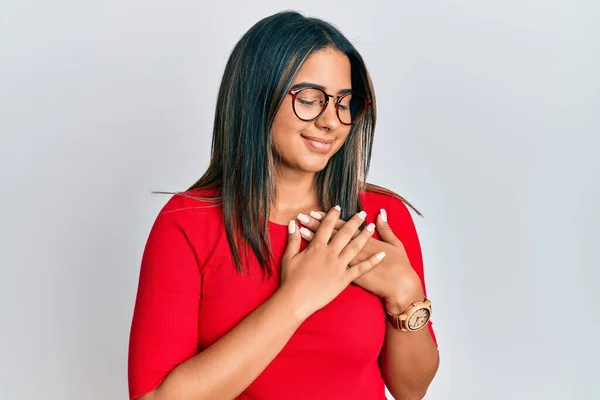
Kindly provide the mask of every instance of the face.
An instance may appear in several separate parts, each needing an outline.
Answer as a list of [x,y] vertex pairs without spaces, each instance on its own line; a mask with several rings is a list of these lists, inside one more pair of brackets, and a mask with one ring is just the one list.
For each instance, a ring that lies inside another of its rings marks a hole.
[[[351,126],[342,124],[337,117],[334,98],[330,98],[327,108],[318,119],[308,122],[299,119],[293,111],[292,102],[292,96],[288,94],[284,100],[275,117],[272,133],[275,151],[280,155],[282,168],[306,172],[315,173],[325,168],[328,161],[340,148],[348,136]],[[326,93],[336,96],[351,89],[351,66],[348,57],[339,51],[331,49],[324,49],[310,55],[300,69],[293,83],[292,88],[299,84],[312,84],[323,87]]]

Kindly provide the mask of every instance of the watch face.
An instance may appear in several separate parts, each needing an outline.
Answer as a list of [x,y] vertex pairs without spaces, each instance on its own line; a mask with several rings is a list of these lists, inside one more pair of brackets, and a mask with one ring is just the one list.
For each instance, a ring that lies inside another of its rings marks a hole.
[[430,316],[430,311],[426,308],[421,308],[412,314],[407,322],[408,328],[411,330],[418,330],[422,328],[428,321]]

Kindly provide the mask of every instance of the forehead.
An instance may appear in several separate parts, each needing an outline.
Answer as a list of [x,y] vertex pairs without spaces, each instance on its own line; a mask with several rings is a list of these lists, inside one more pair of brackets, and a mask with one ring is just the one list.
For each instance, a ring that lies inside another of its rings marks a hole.
[[306,60],[298,72],[293,84],[304,82],[314,83],[323,86],[329,91],[336,92],[343,89],[351,88],[351,65],[347,56],[343,53],[337,50],[331,49],[323,49],[311,54]]

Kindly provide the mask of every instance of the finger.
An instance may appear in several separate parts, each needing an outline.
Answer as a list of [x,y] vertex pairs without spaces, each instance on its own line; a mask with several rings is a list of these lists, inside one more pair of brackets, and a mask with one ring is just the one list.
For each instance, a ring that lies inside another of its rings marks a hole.
[[305,227],[301,227],[299,231],[303,239],[304,238],[307,242],[311,242],[314,238],[314,234],[312,231]]
[[350,268],[348,268],[346,272],[349,283],[354,281],[368,272],[380,264],[383,259],[386,255],[385,252],[380,252],[370,257],[366,260]]
[[314,238],[314,233],[305,227],[301,227],[299,230],[300,235],[306,240],[309,242],[311,242]]
[[[369,239],[373,234],[375,229],[375,224],[371,223],[355,238],[350,241],[340,252],[340,259],[347,265],[351,263],[357,256],[367,243]],[[332,241],[336,239],[341,234],[341,230]],[[348,224],[353,220],[351,219]]]
[[[339,219],[336,224],[335,228],[334,229],[333,235],[335,235],[347,221],[343,220],[344,219]],[[311,211],[311,212],[310,216],[314,219],[316,215],[324,214],[321,212],[317,212]],[[356,237],[360,232],[361,231],[356,231],[353,237]]]
[[296,217],[299,222],[305,227],[314,233],[315,232],[316,232],[320,224],[320,221],[311,216],[310,216],[300,213]]
[[327,244],[329,241],[333,232],[335,225],[339,218],[341,210],[340,206],[336,205],[335,207],[331,208],[325,217],[324,217],[315,233],[313,238],[312,243],[318,243]]
[[296,224],[294,220],[291,220],[288,225],[288,241],[286,249],[283,256],[283,260],[290,260],[299,253],[301,245],[301,237],[298,229]]
[[324,212],[316,211],[311,211],[310,214],[311,217],[315,219],[320,221],[326,215]]
[[[309,216],[301,213],[297,215],[297,219],[302,225],[310,230],[314,233],[318,228],[322,219],[326,214],[321,212],[311,211]],[[341,220],[343,219],[338,219],[334,228],[334,233],[347,221]]]
[[377,218],[377,231],[381,239],[385,242],[395,245],[400,243],[400,240],[396,236],[389,225],[387,219],[387,213],[385,209],[381,209],[379,214]]
[[[364,222],[367,215],[365,211],[360,211],[362,212],[357,213],[347,222],[342,226],[331,240],[330,244],[335,252],[341,253],[344,249],[351,241],[363,222]],[[356,244],[351,245],[356,247]],[[358,250],[360,251],[361,246]]]

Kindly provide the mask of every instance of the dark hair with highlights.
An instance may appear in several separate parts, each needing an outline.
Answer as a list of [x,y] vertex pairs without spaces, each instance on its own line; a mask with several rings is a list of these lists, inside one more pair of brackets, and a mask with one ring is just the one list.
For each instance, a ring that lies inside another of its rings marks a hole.
[[341,218],[346,220],[361,209],[359,193],[364,190],[381,192],[393,195],[413,207],[400,196],[383,188],[365,183],[369,168],[376,117],[376,104],[371,80],[361,55],[339,30],[323,20],[307,17],[297,12],[285,11],[262,19],[248,30],[235,46],[226,65],[219,91],[215,115],[210,164],[203,176],[188,189],[217,189],[218,195],[211,199],[221,205],[228,240],[237,272],[243,272],[240,245],[247,257],[248,245],[256,256],[262,270],[269,276],[272,272],[272,258],[268,233],[269,208],[278,200],[274,177],[278,160],[272,148],[272,128],[277,111],[290,88],[297,73],[310,54],[330,47],[343,53],[350,59],[352,89],[372,101],[367,113],[357,124],[352,126],[345,142],[323,170],[316,174],[315,182],[321,209],[326,210],[338,203],[342,209]]

